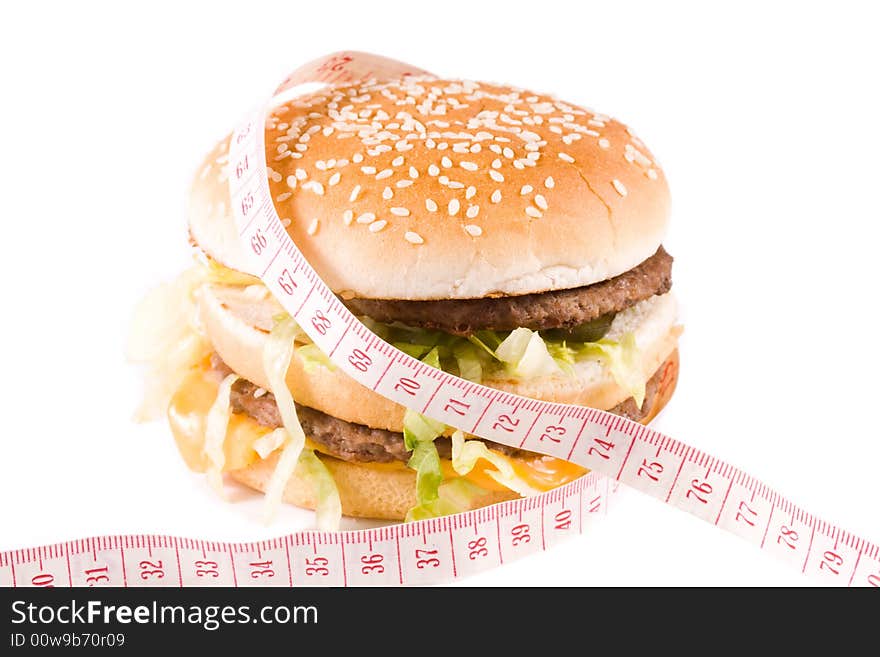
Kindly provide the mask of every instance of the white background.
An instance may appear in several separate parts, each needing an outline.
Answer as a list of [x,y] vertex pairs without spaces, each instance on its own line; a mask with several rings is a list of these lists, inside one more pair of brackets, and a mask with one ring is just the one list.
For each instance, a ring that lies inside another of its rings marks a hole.
[[[164,424],[136,426],[129,419],[138,397],[138,376],[122,359],[129,312],[141,294],[188,264],[184,211],[185,188],[203,153],[292,67],[334,49],[363,49],[400,58],[441,74],[504,81],[551,92],[616,116],[633,126],[662,162],[674,193],[673,229],[665,245],[676,258],[674,279],[687,331],[681,342],[682,370],[678,393],[660,421],[661,430],[748,470],[811,511],[873,540],[880,539],[880,435],[877,425],[879,352],[876,285],[880,206],[880,106],[877,94],[877,18],[842,1],[822,6],[737,2],[722,10],[714,3],[410,2],[151,3],[137,10],[124,3],[17,3],[6,7],[0,26],[3,132],[0,153],[3,307],[2,372],[3,428],[0,432],[0,550],[102,533],[155,532],[238,540],[275,536],[309,524],[310,514],[290,509],[270,528],[259,523],[259,498],[241,492],[232,505],[218,501],[201,478],[187,471]],[[471,580],[467,584],[796,585],[807,582],[739,540],[634,492],[625,492],[613,513],[591,535]]]

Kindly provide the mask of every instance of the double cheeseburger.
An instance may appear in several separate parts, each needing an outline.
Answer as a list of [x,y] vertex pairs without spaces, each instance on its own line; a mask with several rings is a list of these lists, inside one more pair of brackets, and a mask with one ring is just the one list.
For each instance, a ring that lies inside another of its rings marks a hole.
[[[539,399],[598,408],[642,422],[650,421],[670,399],[678,372],[676,306],[670,292],[672,259],[661,244],[670,210],[666,178],[647,148],[626,126],[602,114],[531,91],[481,82],[411,77],[403,80],[336,86],[273,108],[266,124],[266,159],[275,206],[292,239],[335,294],[377,334],[424,362],[491,387]],[[297,333],[286,376],[311,467],[298,467],[278,482],[276,468],[285,444],[282,415],[265,368],[267,340],[286,315],[250,266],[234,225],[227,185],[228,137],[209,154],[192,185],[188,232],[198,252],[196,267],[184,277],[186,293],[160,303],[174,317],[160,357],[168,419],[183,457],[191,469],[224,474],[255,489],[266,490],[275,474],[278,498],[311,509],[329,496],[339,501],[344,515],[399,520],[483,505],[554,488],[586,473],[572,463],[460,434],[414,414],[356,383],[326,359],[302,332]]]

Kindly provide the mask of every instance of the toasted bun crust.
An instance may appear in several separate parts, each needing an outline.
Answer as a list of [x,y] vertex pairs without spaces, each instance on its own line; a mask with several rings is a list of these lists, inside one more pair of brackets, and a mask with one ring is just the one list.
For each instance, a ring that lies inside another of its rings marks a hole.
[[[344,297],[399,299],[449,299],[521,294],[588,285],[626,272],[655,252],[666,229],[670,200],[665,178],[650,152],[624,125],[605,116],[529,91],[478,82],[410,78],[400,81],[337,87],[273,109],[268,121],[266,139],[271,191],[279,214],[288,223],[289,234],[331,289]],[[192,186],[189,220],[191,237],[207,254],[229,267],[254,274],[234,229],[227,187],[227,137],[209,154]]]
[[[209,340],[224,362],[236,373],[261,387],[271,390],[262,365],[262,352],[267,336],[266,331],[253,327],[262,315],[271,317],[272,311],[262,307],[274,303],[266,299],[262,303],[252,298],[237,302],[242,292],[233,288],[205,285],[197,292],[200,316]],[[399,432],[403,430],[404,408],[359,384],[340,370],[317,366],[306,372],[305,363],[295,353],[287,375],[287,383],[295,399],[302,404],[347,421]],[[525,396],[552,401],[608,409],[629,397],[630,393],[618,386],[607,372],[594,361],[576,364],[576,376],[561,375],[540,377],[522,381],[500,380],[485,380],[486,385]],[[676,308],[672,296],[654,297],[653,308],[645,303],[645,318],[631,312],[631,325],[622,330],[634,332],[641,351],[643,376],[646,381],[676,347],[679,330],[674,324]]]
[[[367,466],[348,462],[320,454],[321,459],[331,472],[339,492],[343,513],[348,516],[401,521],[405,517],[407,510],[415,505],[415,475],[413,471],[399,468]],[[664,374],[652,405],[643,421],[646,425],[661,411],[671,397],[677,381],[678,371],[678,354],[675,350],[664,364]],[[275,466],[278,456],[273,454],[267,459],[230,473],[231,478],[263,492]],[[304,508],[315,509],[316,502],[312,488],[303,480],[290,478],[283,495],[284,501]],[[478,500],[475,508],[517,498],[517,494],[512,491],[493,491]]]

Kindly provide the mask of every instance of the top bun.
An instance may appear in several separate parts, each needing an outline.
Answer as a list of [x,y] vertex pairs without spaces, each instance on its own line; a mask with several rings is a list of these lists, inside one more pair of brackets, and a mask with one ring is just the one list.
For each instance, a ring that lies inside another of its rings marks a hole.
[[[403,80],[336,86],[273,108],[267,121],[266,138],[270,185],[276,208],[293,240],[329,287],[342,297],[420,300],[515,295],[588,285],[622,274],[653,254],[663,238],[669,214],[669,193],[664,175],[643,143],[622,124],[603,115],[529,91],[487,83],[410,77]],[[193,185],[189,215],[190,236],[207,254],[228,267],[252,273],[232,220],[225,170],[228,136],[208,157]]]

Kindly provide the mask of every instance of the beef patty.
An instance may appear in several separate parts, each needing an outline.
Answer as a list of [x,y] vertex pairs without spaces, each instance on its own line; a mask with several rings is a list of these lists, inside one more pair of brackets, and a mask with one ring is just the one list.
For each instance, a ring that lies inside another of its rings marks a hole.
[[573,327],[591,321],[609,313],[619,312],[643,300],[670,291],[672,258],[660,245],[655,254],[632,269],[608,280],[582,287],[521,295],[492,298],[427,300],[420,301],[353,298],[343,301],[352,312],[384,323],[399,322],[410,326],[442,331],[459,335],[468,335],[482,329],[505,331],[523,327],[538,330]]
[[[385,463],[395,461],[407,462],[411,452],[406,449],[402,433],[372,428],[340,419],[311,408],[296,404],[297,415],[305,433],[312,441],[322,446],[322,451],[343,460],[354,462],[374,462]],[[282,427],[282,421],[273,395],[269,392],[255,398],[258,388],[251,382],[239,378],[232,387],[230,401],[234,412],[247,414],[263,426],[273,428]],[[662,375],[662,365],[646,384],[646,396],[641,410],[631,397],[608,411],[623,416],[635,421],[641,420],[652,407]],[[534,453],[485,440],[486,444],[493,449],[510,456],[535,456]],[[435,442],[441,458],[451,458],[451,439],[439,438]]]

